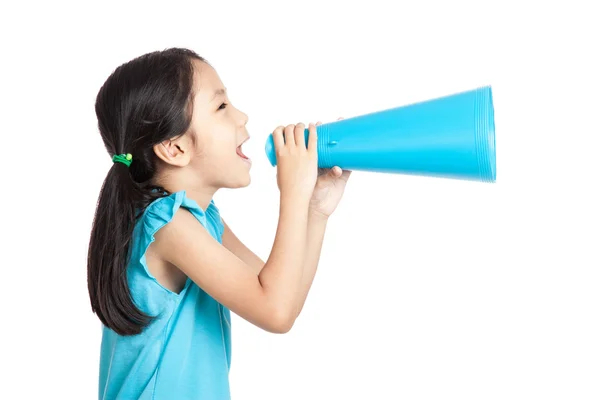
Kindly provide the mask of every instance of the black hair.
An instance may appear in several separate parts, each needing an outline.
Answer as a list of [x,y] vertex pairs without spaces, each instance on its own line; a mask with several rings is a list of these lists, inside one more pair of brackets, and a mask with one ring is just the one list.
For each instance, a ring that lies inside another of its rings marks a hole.
[[92,310],[104,325],[121,335],[132,335],[140,333],[154,317],[144,313],[134,304],[128,284],[127,267],[129,262],[131,237],[138,215],[154,200],[169,193],[165,190],[153,184],[158,159],[153,150],[156,144],[185,134],[190,126],[191,118],[194,66],[194,60],[207,61],[193,51],[181,48],[172,48],[145,54],[119,66],[108,78],[98,92],[95,107],[99,130],[109,155],[132,154],[132,161],[129,167],[121,162],[114,163],[108,172],[100,191],[89,242],[87,265],[88,289]]

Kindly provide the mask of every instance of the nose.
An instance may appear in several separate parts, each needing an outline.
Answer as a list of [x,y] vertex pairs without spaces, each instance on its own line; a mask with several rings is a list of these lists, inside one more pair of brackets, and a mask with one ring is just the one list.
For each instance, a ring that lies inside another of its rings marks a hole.
[[239,125],[242,127],[246,126],[247,122],[248,124],[249,117],[243,112],[239,110],[237,110],[239,114],[238,121]]

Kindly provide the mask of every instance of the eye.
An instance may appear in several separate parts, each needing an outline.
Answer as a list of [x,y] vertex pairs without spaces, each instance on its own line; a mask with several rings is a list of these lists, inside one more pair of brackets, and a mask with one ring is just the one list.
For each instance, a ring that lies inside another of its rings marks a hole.
[[222,110],[225,109],[228,104],[227,103],[223,103],[219,106],[218,110]]

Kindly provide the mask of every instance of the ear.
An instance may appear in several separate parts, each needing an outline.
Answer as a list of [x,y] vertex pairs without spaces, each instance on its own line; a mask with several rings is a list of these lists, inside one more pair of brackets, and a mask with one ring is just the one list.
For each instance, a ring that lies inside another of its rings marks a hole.
[[166,140],[154,146],[153,149],[158,158],[170,165],[180,167],[184,167],[190,162],[191,150],[188,146],[188,144],[181,140],[176,139],[174,140]]

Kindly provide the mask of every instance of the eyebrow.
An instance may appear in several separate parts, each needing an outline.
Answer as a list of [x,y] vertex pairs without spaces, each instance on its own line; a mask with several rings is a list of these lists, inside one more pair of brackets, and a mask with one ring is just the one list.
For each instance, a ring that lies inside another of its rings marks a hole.
[[222,89],[217,89],[214,94],[210,101],[212,102],[213,101],[220,95],[225,95],[226,91],[226,89],[220,88]]

